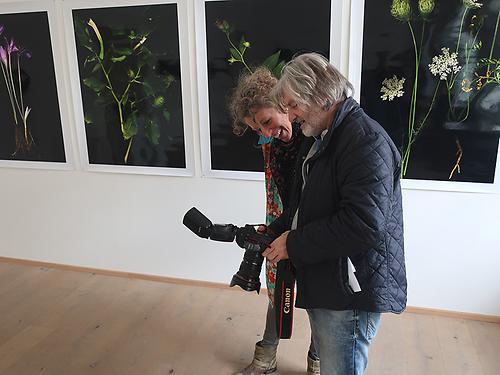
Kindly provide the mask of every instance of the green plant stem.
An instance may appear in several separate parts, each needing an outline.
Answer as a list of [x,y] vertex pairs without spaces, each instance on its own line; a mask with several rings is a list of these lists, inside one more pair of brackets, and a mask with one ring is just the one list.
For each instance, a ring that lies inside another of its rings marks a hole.
[[15,106],[12,95],[11,88],[9,82],[8,74],[7,69],[4,65],[0,63],[0,64],[2,67],[2,71],[7,89],[9,96],[9,97],[11,104],[15,124],[17,124],[17,118]]
[[106,71],[101,59],[100,59],[98,55],[95,56],[99,59],[98,60],[102,71],[105,77],[108,84],[108,86],[106,86],[111,93],[118,107],[120,122],[120,126],[122,133],[123,135],[125,131],[124,129],[123,112],[122,108],[121,101],[116,95],[113,88],[110,78],[107,72]]
[[115,93],[109,76],[105,69],[104,65],[103,65],[101,60],[100,59],[98,60],[104,75],[108,84],[107,88],[111,93],[114,99],[117,103],[117,104],[121,102],[120,101],[116,95]]
[[[415,57],[415,76],[410,105],[408,124],[408,142],[403,158],[402,162],[403,166],[402,172],[404,177],[406,174],[407,168],[410,155],[412,142],[414,135],[414,129],[416,109],[418,89],[418,80],[419,72],[420,54],[416,42],[415,36],[411,22],[408,21],[408,25],[411,33],[414,49]],[[422,44],[425,24],[424,22],[420,43],[420,49],[422,48]]]
[[[500,16],[500,9],[497,15],[497,19],[496,22],[495,31],[493,35],[492,46],[491,44],[489,59],[490,60],[492,59],[494,47],[495,45],[498,28],[499,24]],[[490,64],[488,64],[487,68],[487,72],[489,72],[490,68]]]
[[[139,68],[136,74],[132,80],[130,80],[126,88],[121,96],[120,100],[118,104],[119,108],[120,120],[122,132],[122,134],[124,134],[123,121],[123,117],[122,102],[125,97],[127,94],[130,88],[132,83],[139,77],[141,68]],[[132,136],[129,141],[126,153],[124,157],[124,162],[127,163],[131,148],[132,142],[134,137]]]
[[[14,101],[18,111],[21,115],[22,117],[22,112],[18,101],[15,88],[14,81],[12,73],[12,65],[11,56],[9,53],[8,58],[8,68],[9,76],[11,83],[13,93]],[[16,117],[16,124],[18,123]]]
[[250,73],[252,73],[252,71],[248,66],[244,60],[244,58],[243,56],[236,46],[235,46],[230,38],[228,33],[225,33],[228,40],[230,44],[233,48],[233,49],[237,51],[240,56],[241,59],[240,60],[248,71]]
[[467,13],[468,9],[469,8],[465,7],[464,10],[460,25],[459,33],[458,36],[456,50],[455,52],[458,54],[460,42],[463,25],[466,13]]
[[451,101],[451,88],[452,88],[448,81],[448,79],[446,79],[446,83],[448,96],[448,101],[450,110],[453,116],[454,116],[454,112],[453,107]]
[[[105,77],[108,84],[108,89],[111,93],[115,101],[118,108],[120,122],[120,126],[122,134],[125,134],[124,124],[123,109],[122,102],[124,98],[128,92],[134,80],[138,79],[140,72],[140,67],[133,79],[129,81],[127,86],[119,99],[115,92],[110,79],[109,75],[106,71],[100,59],[99,61],[100,65]],[[129,141],[126,153],[124,157],[124,162],[127,163],[131,148],[133,137],[131,137]]]
[[479,32],[481,29],[481,27],[478,27],[478,29],[476,33],[472,42],[471,47],[466,55],[466,67],[467,69],[468,65],[470,58],[471,53],[474,48]]
[[[478,33],[479,35],[480,28],[478,28],[478,30],[475,35],[470,48],[468,48],[468,44],[466,42],[465,49],[465,65],[461,70],[463,76],[465,79],[465,75],[467,72],[469,62],[471,53],[477,39]],[[458,78],[459,74],[456,74],[452,73],[452,78],[453,76],[450,86],[450,90],[453,88],[457,78]]]
[[140,66],[135,76],[128,82],[127,86],[124,91],[122,95],[121,94],[120,103],[121,103],[127,94],[133,82],[137,82],[137,78],[139,78],[141,68]]
[[126,153],[124,157],[124,162],[127,163],[128,161],[129,154],[131,149],[132,142],[134,137],[131,137],[129,141],[129,142]]
[[29,145],[29,139],[28,135],[29,135],[27,120],[27,116],[25,116],[26,109],[24,106],[23,96],[22,91],[22,83],[21,76],[20,61],[20,57],[18,54],[17,59],[18,76],[19,88],[19,95],[21,104],[21,108],[23,112],[22,111],[21,116],[23,120],[24,132],[24,136],[26,144],[27,145]]
[[422,49],[425,30],[425,21],[423,21],[422,25],[422,29],[420,43],[419,48],[415,51],[418,53],[418,57],[416,63],[416,67],[415,88],[415,101],[413,109],[412,118],[412,128],[414,129],[415,125],[416,111],[417,102],[418,88],[418,83],[419,69],[421,58]]
[[414,142],[416,138],[419,134],[420,132],[423,128],[433,108],[437,94],[438,90],[439,89],[441,80],[438,80],[432,99],[427,112],[420,124],[417,130],[416,130],[413,142]]
[[[466,79],[466,75],[468,71],[468,68],[471,54],[477,39],[478,35],[480,31],[481,27],[479,27],[475,34],[470,48],[468,48],[468,44],[466,42],[465,51],[465,65],[462,69],[462,73],[463,79]],[[456,122],[460,122],[458,123],[465,121],[468,117],[470,106],[471,94],[467,94],[467,106],[466,110],[461,111],[460,115],[457,117],[462,118]],[[449,92],[453,88],[457,78],[459,74],[456,74],[453,78],[451,83],[449,87],[447,85],[447,89]],[[449,103],[450,107],[450,111],[454,117],[455,114],[452,106]],[[463,118],[464,112],[465,111],[467,112]],[[449,102],[450,103],[450,99]]]
[[122,106],[120,102],[117,102],[118,109],[120,122],[120,125],[122,133],[123,135],[125,132],[124,126],[123,111]]
[[[111,93],[115,101],[118,108],[120,122],[120,126],[122,134],[126,134],[125,133],[122,102],[124,98],[128,92],[130,88],[132,83],[139,77],[140,71],[140,67],[134,78],[129,81],[127,86],[119,99],[115,92],[108,73],[106,71],[101,59],[96,55],[98,59],[102,71],[105,77],[108,84],[107,87]],[[127,163],[129,155],[133,138],[131,136],[124,159],[125,163]]]
[[[456,122],[461,123],[465,121],[468,117],[470,109],[470,101],[468,98],[467,102],[467,106],[465,116],[461,119]],[[463,114],[463,110],[462,113],[460,114]]]
[[19,88],[19,94],[21,103],[21,107],[24,111],[24,105],[23,101],[22,88],[21,74],[20,63],[20,58],[18,54],[17,59],[18,76]]

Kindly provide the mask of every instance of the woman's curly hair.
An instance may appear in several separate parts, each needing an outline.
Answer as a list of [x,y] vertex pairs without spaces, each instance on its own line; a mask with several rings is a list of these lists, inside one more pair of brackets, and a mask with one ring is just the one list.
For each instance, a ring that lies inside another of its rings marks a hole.
[[229,110],[232,120],[233,133],[239,136],[243,135],[248,127],[244,120],[245,117],[253,117],[254,113],[261,108],[266,107],[277,107],[270,97],[271,91],[276,84],[277,80],[266,67],[259,67],[252,73],[245,72],[239,77],[238,84],[232,93],[229,103]]

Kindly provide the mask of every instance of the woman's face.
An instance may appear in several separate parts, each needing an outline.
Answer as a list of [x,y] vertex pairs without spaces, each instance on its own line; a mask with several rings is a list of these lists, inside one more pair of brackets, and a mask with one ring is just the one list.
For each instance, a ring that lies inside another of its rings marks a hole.
[[249,116],[244,118],[245,123],[253,130],[259,134],[268,137],[273,137],[279,139],[284,142],[289,142],[292,137],[292,126],[287,113],[282,113],[273,107],[263,107],[254,112],[253,118]]

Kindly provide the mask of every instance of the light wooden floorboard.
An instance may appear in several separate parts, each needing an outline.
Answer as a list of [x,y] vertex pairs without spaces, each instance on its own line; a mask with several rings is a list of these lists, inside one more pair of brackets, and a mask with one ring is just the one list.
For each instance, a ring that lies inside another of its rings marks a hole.
[[[0,262],[0,375],[127,375],[195,375],[228,375],[243,367],[252,359],[254,343],[261,339],[267,300],[264,292],[261,296],[236,289],[217,289],[99,275],[87,272],[78,272]],[[399,315],[384,314],[380,330],[371,348],[367,375],[500,375],[500,324],[411,313]],[[282,340],[278,353],[278,362],[281,375],[305,375],[306,357],[310,336],[307,314],[303,310],[295,309],[293,340]]]

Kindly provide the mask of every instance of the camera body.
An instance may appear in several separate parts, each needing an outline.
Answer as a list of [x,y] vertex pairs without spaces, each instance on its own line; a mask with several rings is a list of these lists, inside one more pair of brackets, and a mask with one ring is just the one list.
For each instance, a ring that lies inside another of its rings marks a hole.
[[[231,287],[236,285],[247,291],[255,291],[260,292],[260,273],[264,258],[261,253],[273,242],[274,237],[266,233],[257,232],[254,225],[246,225],[242,227],[238,227],[232,224],[214,224],[193,206],[185,215],[183,219],[183,224],[198,236],[204,238],[224,242],[235,242],[246,251],[237,273],[233,275],[230,285]],[[293,321],[294,294],[295,276],[293,266],[289,260],[278,261],[274,300],[276,315],[276,327],[279,337],[286,339],[291,337]]]

